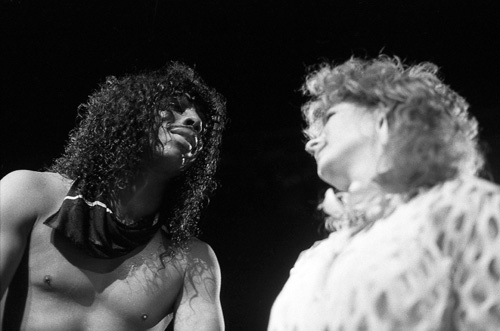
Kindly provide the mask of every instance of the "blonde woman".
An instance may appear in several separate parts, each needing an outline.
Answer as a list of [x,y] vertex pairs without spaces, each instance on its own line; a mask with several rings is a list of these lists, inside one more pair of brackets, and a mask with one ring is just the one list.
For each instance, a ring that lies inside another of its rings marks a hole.
[[293,330],[298,331],[333,330],[500,330],[500,190],[497,185],[476,177],[484,162],[478,146],[477,121],[468,114],[466,101],[438,78],[436,65],[429,63],[406,66],[396,57],[381,56],[373,60],[351,59],[337,66],[324,65],[307,77],[304,90],[310,99],[302,108],[307,125],[305,132],[309,138],[305,149],[315,157],[319,177],[334,188],[328,190],[320,207],[326,214],[325,227],[331,234],[300,255],[286,284],[273,305],[269,326],[270,331]]

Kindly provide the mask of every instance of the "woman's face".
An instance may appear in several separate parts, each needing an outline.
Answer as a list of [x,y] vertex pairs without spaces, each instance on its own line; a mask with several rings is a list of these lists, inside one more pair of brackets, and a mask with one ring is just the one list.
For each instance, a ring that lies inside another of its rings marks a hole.
[[364,107],[350,102],[342,102],[330,108],[323,119],[322,128],[317,137],[309,141],[306,145],[306,150],[316,158],[318,175],[324,181],[340,190],[347,190],[354,181],[367,182],[373,178],[381,151],[380,144],[377,112],[369,111]]

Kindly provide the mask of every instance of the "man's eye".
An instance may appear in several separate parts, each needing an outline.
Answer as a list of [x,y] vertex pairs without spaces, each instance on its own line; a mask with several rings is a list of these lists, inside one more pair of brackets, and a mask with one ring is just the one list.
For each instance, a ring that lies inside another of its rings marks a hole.
[[160,115],[163,121],[170,121],[174,119],[174,116],[170,110],[160,111]]
[[173,111],[179,112],[181,109],[181,107],[179,103],[177,102],[173,102],[169,103],[169,108],[172,112]]

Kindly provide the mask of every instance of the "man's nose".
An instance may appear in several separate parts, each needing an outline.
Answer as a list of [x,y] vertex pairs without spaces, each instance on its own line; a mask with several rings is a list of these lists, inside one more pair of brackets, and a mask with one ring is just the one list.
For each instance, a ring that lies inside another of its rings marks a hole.
[[187,108],[181,113],[177,113],[176,116],[176,124],[193,127],[196,132],[200,133],[202,130],[202,121],[195,108]]
[[317,151],[324,145],[323,139],[320,138],[322,137],[317,137],[315,138],[310,140],[306,143],[305,150],[310,154],[314,156]]

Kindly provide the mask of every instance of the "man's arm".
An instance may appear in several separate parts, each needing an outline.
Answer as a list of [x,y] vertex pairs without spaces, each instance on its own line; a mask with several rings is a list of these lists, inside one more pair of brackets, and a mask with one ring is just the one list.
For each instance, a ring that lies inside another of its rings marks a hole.
[[31,171],[20,170],[11,173],[5,176],[0,182],[0,292],[2,299],[22,258],[29,234],[34,223],[37,217],[37,209],[41,199],[36,193],[41,181],[40,174]]
[[215,254],[209,245],[198,240],[194,239],[189,243],[190,249],[188,253],[187,265],[184,277],[184,283],[182,291],[178,300],[178,304],[175,313],[174,330],[179,331],[201,330],[204,331],[220,331],[224,330],[224,322],[220,299],[221,275],[219,265]]

